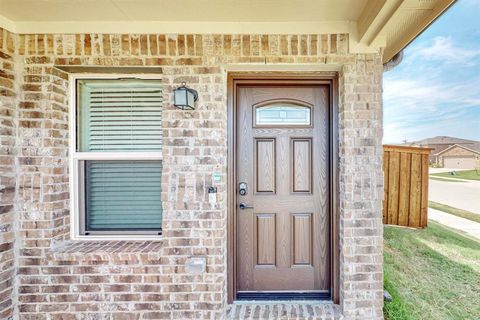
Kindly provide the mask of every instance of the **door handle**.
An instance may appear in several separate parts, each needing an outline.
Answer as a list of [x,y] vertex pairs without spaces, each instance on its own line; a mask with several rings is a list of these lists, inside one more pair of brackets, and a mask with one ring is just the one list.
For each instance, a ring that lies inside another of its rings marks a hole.
[[239,205],[239,208],[243,210],[246,209],[252,209],[255,207],[251,206],[250,206],[243,202],[242,201]]

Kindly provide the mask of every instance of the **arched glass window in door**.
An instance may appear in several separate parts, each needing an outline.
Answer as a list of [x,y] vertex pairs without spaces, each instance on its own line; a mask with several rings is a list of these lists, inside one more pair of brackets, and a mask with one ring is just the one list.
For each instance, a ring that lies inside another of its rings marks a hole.
[[264,103],[254,106],[254,126],[311,126],[312,122],[312,114],[311,116],[312,109],[310,105],[303,104],[299,101],[277,101],[266,103]]

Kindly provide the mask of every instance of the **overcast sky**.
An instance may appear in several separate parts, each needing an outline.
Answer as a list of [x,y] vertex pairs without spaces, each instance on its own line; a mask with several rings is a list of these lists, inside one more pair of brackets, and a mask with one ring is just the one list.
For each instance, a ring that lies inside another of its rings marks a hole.
[[469,139],[480,140],[480,0],[457,0],[459,1],[438,19],[428,29],[406,48],[403,62],[392,71],[384,73],[384,143],[398,143],[404,140],[413,141],[435,136],[443,135]]

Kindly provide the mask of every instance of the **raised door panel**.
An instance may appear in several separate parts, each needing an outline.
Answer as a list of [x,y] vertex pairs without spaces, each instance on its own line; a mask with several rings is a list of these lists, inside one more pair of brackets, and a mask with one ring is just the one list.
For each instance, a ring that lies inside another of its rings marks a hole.
[[256,237],[256,265],[267,266],[275,266],[276,262],[276,220],[275,214],[256,214],[256,231],[255,233]]
[[311,144],[311,138],[293,138],[291,144],[292,148],[291,153],[292,161],[292,192],[306,192],[310,193],[312,184],[312,172],[311,161],[312,157]]
[[312,249],[313,245],[312,228],[312,215],[309,213],[305,214],[292,214],[292,221],[291,225],[292,229],[292,257],[293,265],[312,265]]
[[275,139],[273,138],[257,138],[255,142],[256,174],[256,192],[261,193],[275,193],[276,185],[276,177],[275,166],[276,168]]

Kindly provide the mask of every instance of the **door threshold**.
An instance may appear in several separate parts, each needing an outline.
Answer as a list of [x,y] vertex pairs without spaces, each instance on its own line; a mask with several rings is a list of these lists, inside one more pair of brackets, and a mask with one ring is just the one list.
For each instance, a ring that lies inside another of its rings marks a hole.
[[331,296],[330,292],[237,292],[236,301],[276,301],[280,300],[285,301],[322,301],[331,300]]
[[233,305],[242,306],[257,306],[264,305],[262,306],[279,305],[294,305],[317,306],[335,306],[334,302],[330,299],[328,300],[235,300],[228,305],[233,306]]

